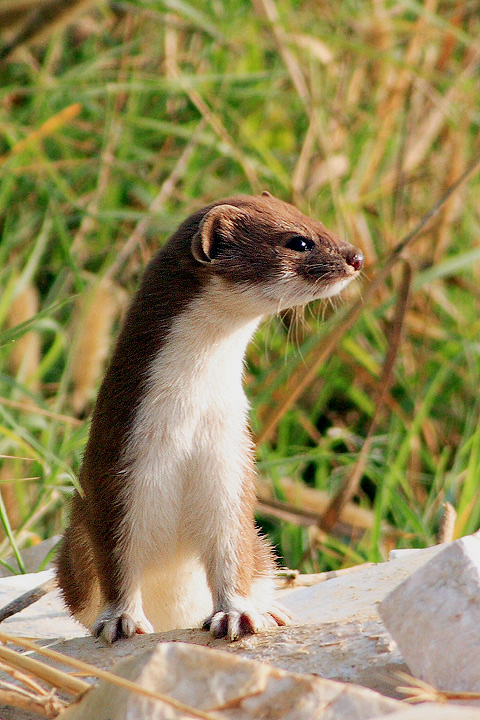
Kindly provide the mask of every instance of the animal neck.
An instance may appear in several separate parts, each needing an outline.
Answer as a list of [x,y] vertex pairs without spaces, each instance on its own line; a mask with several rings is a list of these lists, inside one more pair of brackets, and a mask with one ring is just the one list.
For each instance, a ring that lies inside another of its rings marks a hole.
[[160,385],[164,388],[172,387],[191,388],[192,384],[209,384],[213,387],[219,386],[223,383],[238,384],[241,380],[244,356],[247,346],[261,319],[261,315],[255,312],[252,307],[246,307],[233,292],[230,297],[221,296],[214,286],[206,289],[190,302],[184,310],[174,320],[169,331],[164,345],[153,362],[152,369],[155,385]]

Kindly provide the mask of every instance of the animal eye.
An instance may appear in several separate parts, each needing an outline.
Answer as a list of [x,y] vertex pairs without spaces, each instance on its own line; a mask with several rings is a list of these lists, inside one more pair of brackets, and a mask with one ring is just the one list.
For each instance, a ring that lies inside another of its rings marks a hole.
[[286,242],[285,247],[289,249],[293,250],[297,252],[306,252],[313,249],[315,244],[311,239],[298,235],[292,237]]

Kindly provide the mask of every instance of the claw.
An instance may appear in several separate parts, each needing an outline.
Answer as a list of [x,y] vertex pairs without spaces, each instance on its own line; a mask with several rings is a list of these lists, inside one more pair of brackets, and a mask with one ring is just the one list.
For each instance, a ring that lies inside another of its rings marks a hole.
[[132,616],[125,612],[116,612],[109,608],[100,614],[94,624],[92,630],[93,635],[102,639],[110,645],[120,639],[126,639],[131,637],[135,634],[141,634],[153,632],[153,628],[146,618],[139,620],[135,620]]
[[289,611],[285,607],[280,604],[273,604],[268,613],[273,619],[277,625],[282,626],[286,626],[290,625],[292,621],[292,617]]
[[229,617],[228,613],[223,612],[215,613],[211,619],[210,626],[210,631],[214,637],[218,638],[225,637],[229,632]]
[[261,613],[255,610],[251,610],[240,612],[238,610],[220,611],[213,613],[213,615],[206,619],[202,626],[204,630],[209,630],[215,638],[228,637],[230,641],[234,641],[246,635],[253,634],[276,627],[290,624],[291,618],[287,610],[279,605],[273,605],[271,609],[266,613]]

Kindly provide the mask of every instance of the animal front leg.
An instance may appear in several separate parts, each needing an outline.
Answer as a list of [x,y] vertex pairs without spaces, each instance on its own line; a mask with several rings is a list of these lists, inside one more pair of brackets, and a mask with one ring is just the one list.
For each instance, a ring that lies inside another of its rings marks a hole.
[[[206,562],[207,577],[212,593],[214,605],[213,613],[205,620],[203,627],[211,632],[214,637],[226,637],[232,641],[244,636],[288,624],[289,616],[287,612],[273,603],[273,572],[260,578],[255,576],[256,559],[253,553],[253,543],[245,539],[240,542],[235,542],[235,538],[229,537],[216,542]],[[272,566],[269,570],[274,571]]]
[[135,568],[135,563],[130,562],[114,553],[109,562],[103,559],[100,581],[103,595],[105,599],[105,605],[92,626],[92,634],[111,644],[122,638],[129,638],[136,634],[153,633],[153,627],[146,617],[143,611],[140,583],[140,568]]

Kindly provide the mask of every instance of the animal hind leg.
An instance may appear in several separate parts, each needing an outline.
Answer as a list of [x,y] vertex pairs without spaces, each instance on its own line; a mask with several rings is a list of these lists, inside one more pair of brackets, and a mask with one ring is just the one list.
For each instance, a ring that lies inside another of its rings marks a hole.
[[92,624],[101,606],[101,594],[97,576],[95,570],[93,554],[87,533],[83,525],[71,525],[65,532],[60,548],[55,561],[57,579],[64,601],[72,615],[87,628],[91,629]]
[[[72,615],[95,635],[111,643],[122,637],[129,637],[136,633],[152,632],[153,628],[143,613],[139,579],[129,571],[130,563],[112,547],[111,538],[107,536],[104,524],[98,524],[95,533],[93,523],[88,531],[83,521],[86,514],[83,501],[79,496],[75,496],[72,506],[71,523],[67,529],[56,561],[58,582],[65,601]],[[95,545],[92,541],[91,533],[94,534]]]

